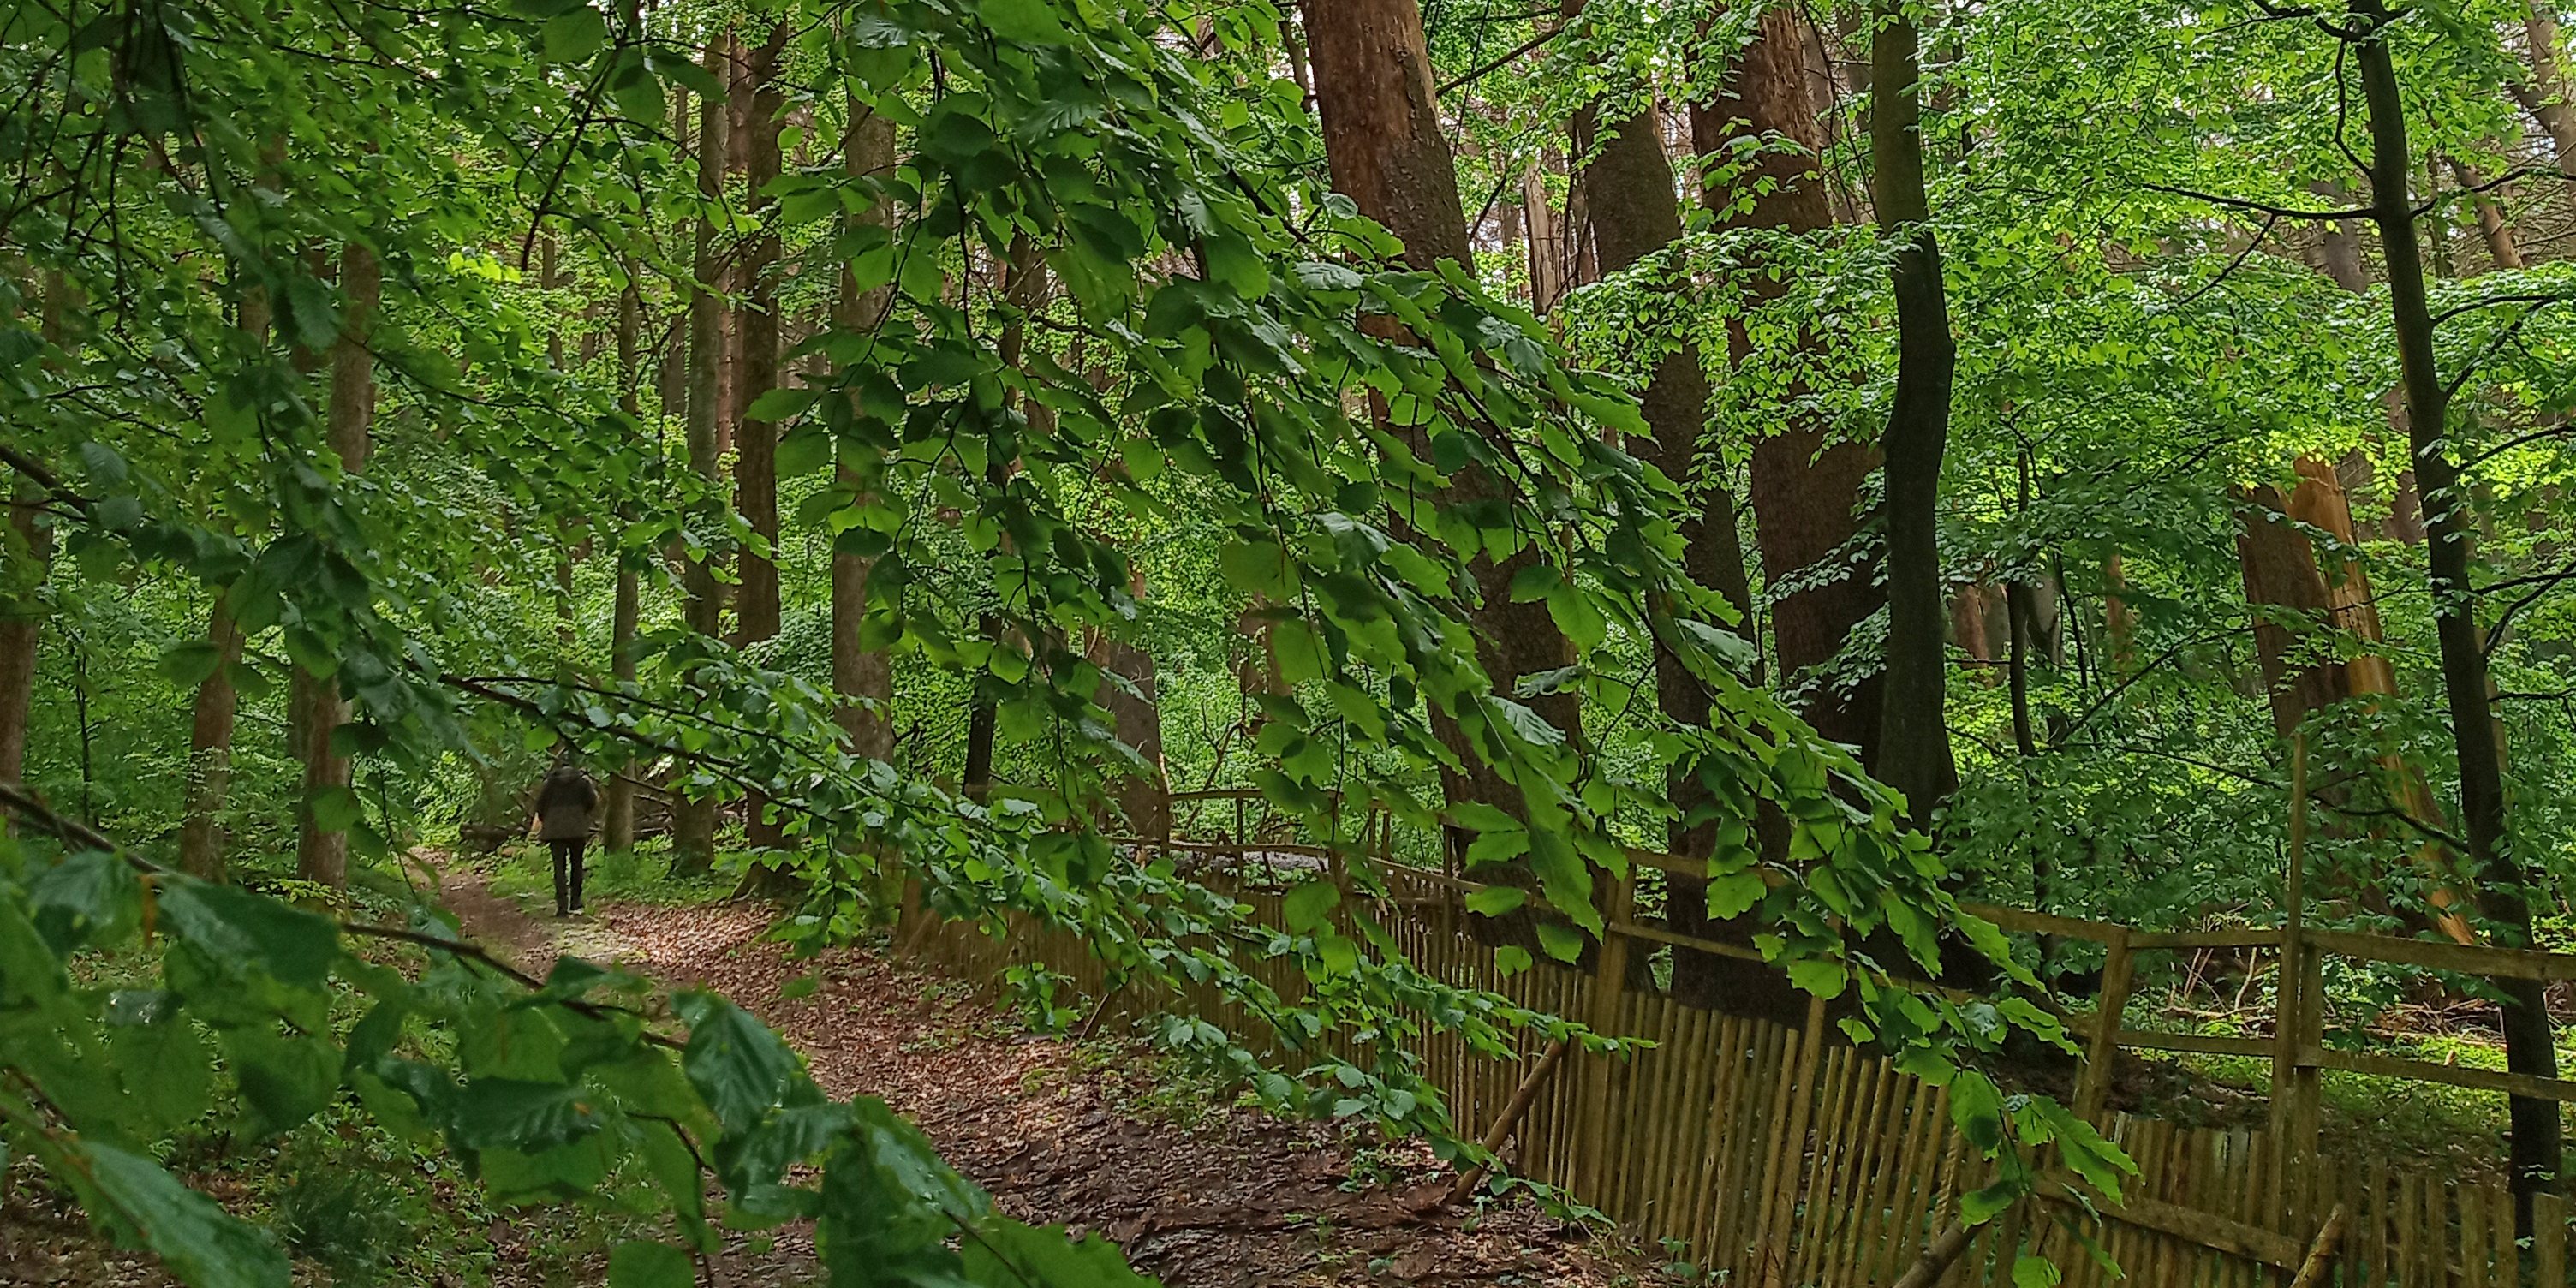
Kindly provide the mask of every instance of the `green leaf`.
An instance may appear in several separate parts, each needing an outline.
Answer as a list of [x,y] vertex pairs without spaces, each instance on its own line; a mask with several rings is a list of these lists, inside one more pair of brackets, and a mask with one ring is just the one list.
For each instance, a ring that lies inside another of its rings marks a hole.
[[1707,909],[1712,918],[1723,921],[1740,916],[1758,904],[1767,893],[1768,887],[1759,871],[1749,869],[1710,878],[1706,888]]
[[543,55],[548,62],[581,62],[591,59],[607,41],[608,33],[605,21],[597,11],[584,4],[546,21],[542,26],[540,39]]
[[804,423],[789,431],[778,443],[774,457],[776,476],[781,480],[797,478],[819,470],[831,462],[834,452],[834,441],[828,429],[819,424]]
[[80,1170],[109,1209],[103,1213],[150,1248],[178,1278],[193,1288],[285,1288],[289,1281],[289,1259],[261,1231],[231,1216],[210,1199],[187,1188],[151,1161],[92,1140],[77,1140],[68,1147],[81,1161]]
[[1322,643],[1303,622],[1293,619],[1277,622],[1271,633],[1271,647],[1285,682],[1294,685],[1321,678],[1327,672],[1328,664]]
[[1495,964],[1499,973],[1507,978],[1530,969],[1533,964],[1533,958],[1525,949],[1510,944],[1495,948]]
[[2018,1257],[2013,1268],[2012,1279],[2015,1288],[2054,1288],[2061,1282],[2062,1272],[2053,1262],[2035,1255],[2023,1254]]
[[1329,912],[1340,902],[1340,890],[1327,881],[1314,881],[1291,890],[1284,898],[1282,908],[1286,928],[1293,933],[1303,933],[1325,926]]
[[798,1060],[774,1032],[724,997],[692,991],[675,997],[674,1007],[691,1032],[682,1058],[687,1074],[729,1134],[746,1132],[785,1098],[799,1070]]
[[1016,44],[1063,44],[1070,42],[1071,34],[1063,25],[1048,0],[983,0],[976,10],[987,26],[1004,41]]
[[281,983],[300,986],[319,985],[339,956],[338,928],[328,919],[228,885],[218,885],[183,876],[164,876],[159,908],[171,929],[220,962],[257,964]]
[[1542,922],[1536,927],[1542,949],[1550,956],[1561,961],[1572,963],[1580,958],[1585,942],[1585,936],[1572,928],[1552,922]]
[[619,1243],[612,1251],[609,1261],[609,1288],[696,1288],[695,1264],[684,1250],[657,1242],[630,1240]]
[[479,1078],[469,1081],[455,1099],[452,1127],[457,1144],[472,1149],[508,1148],[533,1153],[572,1143],[599,1129],[600,1124],[575,1085],[502,1078]]
[[1849,982],[1847,973],[1840,962],[1831,959],[1812,958],[1791,961],[1786,968],[1792,986],[1817,997],[1829,1000],[1841,994]]
[[211,1053],[191,1022],[182,1016],[173,1016],[154,1023],[110,1028],[109,1039],[128,1095],[147,1121],[149,1133],[157,1138],[195,1121],[210,1108],[213,1085]]
[[180,640],[164,649],[159,659],[158,668],[163,677],[176,686],[190,688],[200,685],[222,665],[222,653],[212,641],[201,638]]
[[781,387],[768,390],[755,399],[746,412],[748,419],[776,424],[789,420],[806,410],[820,396],[821,390],[804,387]]
[[1960,1221],[1971,1228],[1989,1223],[2007,1211],[2020,1196],[2021,1188],[2010,1180],[2002,1180],[1962,1196],[1960,1203]]
[[1519,887],[1495,884],[1476,891],[1466,896],[1463,904],[1469,911],[1488,916],[1501,916],[1522,907],[1526,902],[1529,892]]
[[311,1036],[282,1036],[267,1025],[230,1030],[223,1036],[227,1059],[242,1096],[246,1129],[254,1136],[269,1136],[298,1126],[328,1105],[341,1080],[342,1059],[327,1041]]

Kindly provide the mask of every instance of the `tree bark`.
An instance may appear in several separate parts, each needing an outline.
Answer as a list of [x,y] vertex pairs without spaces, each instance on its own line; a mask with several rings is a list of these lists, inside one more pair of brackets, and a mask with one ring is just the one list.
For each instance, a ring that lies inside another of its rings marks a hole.
[[2525,109],[2531,113],[2551,140],[2556,163],[2563,174],[2576,175],[2576,107],[2570,107],[2563,35],[2551,0],[2527,0],[2525,15],[2528,60],[2533,76],[2527,81],[2510,83],[2508,88]]
[[[831,603],[832,665],[838,723],[851,739],[853,754],[882,761],[892,755],[890,712],[892,686],[890,662],[884,651],[865,648],[862,635],[870,562],[866,556],[841,550],[837,541],[832,566]],[[896,163],[893,122],[853,102],[844,151],[844,171],[853,181],[891,175]],[[861,293],[854,274],[844,265],[839,284],[835,325],[847,333],[869,333],[882,325],[894,298],[891,282]],[[881,195],[868,208],[847,216],[851,232],[870,226],[894,229],[896,213],[890,196]],[[844,441],[839,447],[838,477],[857,503],[866,473],[850,455],[855,450]]]
[[[1049,287],[1049,272],[1036,246],[1023,234],[1015,235],[1003,272],[1001,287],[1008,315],[998,340],[997,355],[1005,367],[1019,368],[1024,357],[1027,335],[1026,319],[1043,307]],[[980,800],[989,792],[992,780],[998,720],[998,695],[981,691],[981,684],[971,699],[962,781],[968,795]],[[997,441],[989,452],[984,483],[989,491],[999,492],[1006,484],[1013,464]],[[997,614],[984,614],[978,627],[997,647],[1005,646],[1003,618]]]
[[238,700],[231,672],[241,659],[245,639],[226,609],[224,588],[217,588],[209,616],[208,639],[216,655],[216,664],[199,685],[192,704],[191,745],[186,773],[184,810],[178,845],[181,869],[210,882],[227,880],[226,837],[221,816],[228,793]]
[[[1419,7],[1414,0],[1309,0],[1306,16],[1321,121],[1332,185],[1402,240],[1408,265],[1425,270],[1444,260],[1473,265],[1452,152],[1440,116]],[[1541,603],[1514,603],[1507,589],[1514,573],[1537,560],[1527,548],[1502,562],[1480,554],[1470,566],[1482,602],[1470,616],[1485,671],[1498,692],[1510,693],[1517,676],[1567,665],[1572,651]],[[1473,751],[1452,717],[1436,710],[1431,714],[1435,735],[1458,753],[1465,772],[1443,772],[1444,792],[1451,801],[1484,801],[1513,814],[1521,810],[1520,794]],[[1568,692],[1534,698],[1529,705],[1572,741],[1580,735],[1578,695]],[[1464,505],[1500,495],[1500,484],[1480,469],[1469,467],[1453,476],[1442,500]],[[1377,336],[1402,339],[1404,331],[1391,317],[1371,316],[1361,324]],[[1371,411],[1383,421],[1384,403],[1373,396]],[[1467,838],[1452,835],[1450,845],[1459,848]]]
[[[697,223],[689,303],[689,372],[685,424],[686,447],[690,468],[710,495],[720,484],[718,441],[725,339],[720,291],[723,271],[712,217],[703,213]],[[716,802],[681,798],[673,803],[673,866],[683,872],[705,872],[713,863]],[[683,575],[686,623],[692,632],[710,641],[720,633],[721,600],[714,569],[716,533],[711,528],[701,534],[709,546],[704,554],[691,557]],[[729,131],[726,101],[711,94],[701,101],[698,131],[697,164],[700,196],[711,203],[721,196]],[[722,78],[728,63],[725,36],[710,36],[704,55],[706,70]]]
[[1872,47],[1873,82],[1878,88],[1871,123],[1876,215],[1883,233],[1901,241],[1892,276],[1900,343],[1898,373],[1884,441],[1889,629],[1877,777],[1904,794],[1913,824],[1926,829],[1958,780],[1945,717],[1946,685],[1937,511],[1955,360],[1937,237],[1927,225],[1916,30],[1901,0],[1875,0],[1879,26]]
[[[756,401],[779,384],[780,326],[775,269],[782,247],[771,217],[776,203],[764,190],[778,178],[781,166],[779,134],[785,99],[776,72],[790,29],[781,23],[759,45],[747,47],[743,74],[752,91],[745,133],[740,137],[749,213],[756,227],[738,264],[741,304],[737,313],[741,349],[732,398],[736,428],[736,504],[748,527],[768,550],[746,545],[738,562],[736,643],[743,646],[775,637],[781,617],[779,576],[775,556],[779,530],[776,467],[777,426],[752,414]],[[768,818],[767,795],[754,791],[746,802],[746,842],[755,849],[775,849],[786,844],[783,829]]]
[[[610,649],[612,679],[621,687],[633,683],[637,673],[636,638],[640,627],[641,593],[637,554],[627,548],[626,515],[621,513],[614,556],[617,562]],[[622,266],[625,282],[619,298],[616,340],[620,379],[620,408],[630,420],[640,423],[642,368],[642,302],[638,278],[641,264],[630,255]],[[604,792],[602,845],[608,851],[630,851],[634,844],[636,791],[632,757],[622,757],[609,775]]]
[[[1856,628],[1886,602],[1866,555],[1852,550],[1862,524],[1862,488],[1879,461],[1868,445],[1829,436],[1829,427],[1800,417],[1753,444],[1749,469],[1756,539],[1773,601],[1769,609],[1777,664],[1784,684],[1833,659]],[[1733,102],[1696,102],[1691,109],[1694,144],[1703,155],[1721,155],[1735,136],[1774,137],[1800,146],[1800,153],[1765,150],[1750,181],[1755,193],[1750,208],[1727,216],[1734,226],[1805,233],[1830,227],[1835,219],[1815,160],[1822,143],[1797,13],[1783,6],[1765,9],[1756,39],[1742,51],[1728,87]],[[1859,748],[1865,767],[1876,763],[1883,698],[1882,677],[1873,674],[1840,691],[1818,685],[1800,712],[1824,737]],[[1730,328],[1731,356],[1739,364],[1752,356],[1752,340],[1740,324]],[[1739,194],[1710,187],[1706,196],[1713,211],[1733,212]],[[1760,280],[1752,288],[1762,298],[1774,298],[1786,288]],[[1817,569],[1840,556],[1839,575],[1817,579]],[[1802,587],[1783,597],[1776,589],[1785,583]]]
[[[326,426],[328,441],[346,475],[358,475],[367,460],[375,394],[371,334],[381,288],[380,267],[371,249],[353,242],[342,250],[339,285],[343,303],[340,334],[330,348],[330,390]],[[350,787],[352,768],[348,759],[333,747],[333,736],[349,715],[335,676],[317,676],[300,667],[295,670],[290,694],[297,707],[304,790],[299,816],[297,877],[343,891],[346,886],[347,832],[323,828],[316,816],[315,803],[327,794]]]
[[2453,158],[2450,163],[2454,175],[2464,190],[2469,190],[2476,220],[2491,262],[2498,270],[2517,270],[2525,266],[2515,230],[2505,219],[2501,197],[2507,188],[2483,189],[2487,178],[2474,167]]
[[[2399,349],[2416,477],[2426,497],[2428,570],[2446,695],[2460,777],[2460,813],[2472,864],[2483,880],[2480,906],[2520,947],[2532,943],[2533,914],[2527,894],[2532,878],[2511,850],[2501,760],[2493,730],[2488,662],[2476,614],[2478,596],[2469,571],[2474,524],[2459,467],[2448,454],[2448,392],[2439,369],[2409,186],[2412,159],[2402,96],[2386,35],[2391,17],[2381,0],[2352,0],[2350,10],[2371,29],[2353,46],[2368,108],[2374,192],[2373,215],[2388,266],[2391,318]],[[2559,1110],[2552,1101],[2511,1097],[2509,1164],[2520,1229],[2531,1229],[2533,1193],[2555,1192],[2561,1152]],[[2510,1071],[2543,1078],[2556,1076],[2557,1060],[2541,982],[2497,981],[2507,1000],[2501,1016]]]
[[36,668],[43,626],[49,614],[42,591],[50,566],[53,543],[52,528],[39,519],[45,493],[30,480],[21,479],[15,487],[8,517],[12,531],[6,538],[5,581],[0,581],[0,782],[23,782]]

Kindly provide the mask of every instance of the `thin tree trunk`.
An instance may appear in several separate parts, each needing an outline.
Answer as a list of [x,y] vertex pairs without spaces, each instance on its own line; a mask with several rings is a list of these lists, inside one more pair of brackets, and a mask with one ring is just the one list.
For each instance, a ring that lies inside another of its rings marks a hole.
[[[342,330],[330,349],[330,392],[326,426],[329,443],[347,475],[360,473],[368,455],[375,391],[370,337],[381,286],[378,262],[370,249],[354,242],[342,250],[339,285],[343,299]],[[334,734],[347,719],[348,709],[335,677],[314,675],[298,667],[291,686],[300,717],[296,727],[303,741],[304,793],[300,814],[297,877],[341,891],[346,887],[347,831],[325,829],[316,816],[316,803],[326,795],[347,790],[351,782],[352,764],[333,747]]]
[[[1049,288],[1049,272],[1035,245],[1022,234],[1014,237],[1006,262],[1001,267],[1001,289],[1008,315],[998,340],[997,353],[1003,367],[1016,368],[1022,364],[1027,338],[1026,319],[1044,306]],[[962,780],[968,795],[982,800],[991,787],[998,720],[998,695],[983,691],[972,694]],[[1013,463],[998,451],[989,453],[984,483],[989,490],[999,491],[1009,479]],[[985,614],[978,623],[981,633],[998,647],[1006,646],[1003,618],[998,614]]]
[[[2531,875],[2511,852],[2500,753],[2493,729],[2488,667],[2470,564],[2474,524],[2459,467],[2448,454],[2448,391],[2440,373],[2409,186],[2411,153],[2401,91],[2385,35],[2390,16],[2381,0],[2351,0],[2351,12],[2373,30],[2354,45],[2368,109],[2374,189],[2374,214],[2388,267],[2392,326],[2399,344],[2416,476],[2427,501],[2429,583],[2460,782],[2460,813],[2472,864],[2482,877],[2481,908],[2520,946],[2532,943]],[[2520,1230],[2531,1229],[2533,1193],[2555,1192],[2561,1159],[2559,1107],[2547,1100],[2511,1097],[2509,1162]],[[2557,1060],[2542,983],[2535,980],[2497,981],[2507,1000],[2501,1015],[2510,1072],[2545,1078],[2556,1076]]]
[[[720,291],[722,270],[713,218],[702,215],[697,224],[689,303],[689,373],[685,426],[689,466],[710,494],[720,483],[718,428],[721,411],[724,331]],[[712,865],[716,819],[715,802],[682,798],[673,803],[673,850],[676,870],[702,873]],[[702,534],[711,547],[702,555],[691,558],[684,572],[685,620],[691,631],[710,640],[719,634],[721,607],[715,570],[714,531]],[[712,94],[701,101],[698,131],[697,166],[700,196],[712,202],[721,195],[728,136],[726,102]],[[704,55],[706,70],[721,78],[726,67],[725,36],[710,36]]]
[[[636,640],[640,624],[640,578],[636,556],[627,547],[626,514],[621,513],[614,555],[617,565],[610,649],[612,678],[621,688],[635,681],[637,672]],[[616,338],[620,380],[620,408],[630,420],[640,421],[642,366],[641,330],[643,307],[638,279],[641,263],[630,255],[623,264],[624,285],[619,298]],[[630,851],[634,846],[636,789],[632,778],[633,758],[622,757],[609,776],[604,791],[602,847],[610,851]]]
[[[1444,260],[1467,266],[1473,263],[1452,153],[1439,113],[1419,7],[1414,0],[1310,0],[1305,15],[1332,185],[1404,242],[1406,263],[1425,270]],[[1509,692],[1517,676],[1567,665],[1572,650],[1540,602],[1515,602],[1507,590],[1513,574],[1537,560],[1532,550],[1498,562],[1480,554],[1470,568],[1482,602],[1471,618],[1484,668],[1497,691]],[[1482,801],[1519,814],[1521,795],[1475,753],[1453,719],[1434,711],[1433,732],[1458,755],[1465,772],[1444,771],[1444,793],[1450,801]],[[1468,504],[1500,496],[1500,482],[1472,465],[1453,476],[1443,503]],[[1578,697],[1569,691],[1531,700],[1539,716],[1577,742],[1580,734]],[[1380,337],[1403,338],[1402,326],[1389,316],[1371,316],[1361,325]],[[1372,414],[1384,418],[1383,401],[1372,396]],[[1451,836],[1453,849],[1468,838]]]
[[1946,684],[1937,510],[1955,359],[1937,239],[1929,226],[1923,167],[1916,29],[1901,0],[1877,0],[1878,29],[1872,44],[1873,82],[1878,88],[1871,124],[1876,216],[1883,232],[1902,241],[1892,275],[1899,336],[1899,369],[1883,444],[1889,616],[1884,702],[1876,777],[1904,794],[1914,825],[1926,828],[1958,780],[1945,717]]
[[2463,188],[2470,191],[2475,216],[2491,262],[2498,270],[2516,270],[2525,266],[2515,231],[2505,218],[2502,200],[2507,188],[2483,189],[2487,179],[2474,167],[2453,158],[2450,164],[2454,175]]
[[[756,229],[739,262],[741,304],[738,313],[741,350],[733,395],[737,452],[735,472],[737,507],[760,544],[745,547],[738,562],[737,643],[746,645],[775,637],[781,618],[779,576],[774,554],[779,532],[776,469],[777,426],[752,414],[757,400],[779,384],[780,323],[775,268],[782,247],[770,216],[776,202],[764,192],[781,171],[779,132],[785,100],[776,72],[790,28],[780,23],[760,45],[747,47],[743,74],[752,91],[746,133],[739,138],[748,193],[748,209]],[[768,818],[768,797],[754,791],[746,802],[746,839],[753,848],[778,848],[786,844],[782,828]]]

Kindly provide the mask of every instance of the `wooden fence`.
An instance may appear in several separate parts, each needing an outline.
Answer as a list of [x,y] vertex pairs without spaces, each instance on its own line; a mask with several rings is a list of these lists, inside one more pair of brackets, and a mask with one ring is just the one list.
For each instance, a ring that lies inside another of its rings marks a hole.
[[[1947,1094],[1845,1043],[1813,1005],[1803,1026],[1728,1016],[1626,986],[1625,944],[1679,938],[1621,920],[1590,973],[1545,962],[1505,975],[1489,949],[1455,930],[1456,877],[1390,866],[1391,898],[1373,910],[1414,964],[1444,979],[1653,1044],[1625,1058],[1569,1060],[1533,1085],[1507,1154],[1515,1173],[1562,1188],[1648,1241],[1671,1241],[1714,1282],[1753,1288],[1893,1284],[1954,1219],[1960,1195],[1986,1183],[1985,1167],[1951,1125]],[[2116,1046],[2204,1048],[2213,1040],[2274,1054],[2280,1046],[2253,1039],[2180,1039],[2119,1027],[2126,971],[2114,965],[2077,1102],[2141,1167],[2116,1204],[2059,1199],[2021,1206],[1980,1231],[1937,1282],[1947,1285],[2009,1285],[2016,1257],[2035,1250],[2075,1285],[2214,1286],[2289,1284],[2330,1221],[2339,1233],[2324,1283],[2422,1288],[2564,1288],[2570,1211],[2557,1197],[2536,1198],[2532,1236],[2517,1245],[2508,1191],[2388,1161],[2329,1157],[2316,1150],[2312,1075],[2307,1114],[2262,1130],[2203,1130],[2101,1110],[2107,1055]],[[931,954],[970,978],[1019,962],[1044,964],[1110,1015],[1195,1012],[1246,1034],[1259,1029],[1204,987],[1160,999],[1114,989],[1080,940],[1058,932],[1016,933],[1003,942],[959,926],[924,938]],[[1416,1051],[1463,1134],[1482,1135],[1544,1059],[1534,1035],[1509,1059],[1492,1059],[1443,1034]],[[1979,908],[2011,928],[2108,937],[2115,957],[2208,936],[2152,936],[2105,924]],[[2469,970],[2447,944],[2310,933],[2312,949]],[[2346,1068],[2411,1077],[2407,1063],[2318,1051],[2311,1024],[2288,1025],[2294,1069]],[[2453,1070],[2441,1079],[2501,1091],[2557,1093],[2497,1074]],[[1287,998],[1300,997],[1305,980],[1288,962],[1246,963]],[[1308,847],[1236,844],[1194,848],[1296,854]],[[2525,953],[2553,978],[2576,958]],[[1276,917],[1275,895],[1245,893],[1257,916]],[[2089,1240],[2126,1275],[2115,1279],[2084,1248]],[[1687,946],[1742,955],[1742,947],[1687,941]]]

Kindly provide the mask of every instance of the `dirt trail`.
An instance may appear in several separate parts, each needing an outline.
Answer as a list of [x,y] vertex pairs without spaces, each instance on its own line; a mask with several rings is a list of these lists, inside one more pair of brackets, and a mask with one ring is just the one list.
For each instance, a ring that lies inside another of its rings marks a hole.
[[[468,864],[446,868],[446,899],[472,936],[538,972],[564,951],[624,963],[668,983],[721,990],[788,1036],[834,1095],[875,1094],[917,1121],[951,1161],[1020,1219],[1104,1233],[1125,1247],[1131,1263],[1175,1288],[1412,1283],[1599,1285],[1637,1282],[1640,1260],[1566,1229],[1525,1201],[1504,1202],[1480,1214],[1417,1210],[1447,1174],[1417,1145],[1361,1150],[1328,1125],[1281,1121],[1227,1104],[1179,1103],[1118,1052],[1029,1037],[955,981],[851,948],[792,963],[778,944],[759,942],[767,912],[755,903],[689,907],[595,904],[592,916],[556,923],[491,892]],[[793,1282],[810,1266],[811,1241],[795,1231],[739,1246],[728,1260],[726,1284]],[[783,997],[780,985],[812,975],[819,987],[800,999]]]

